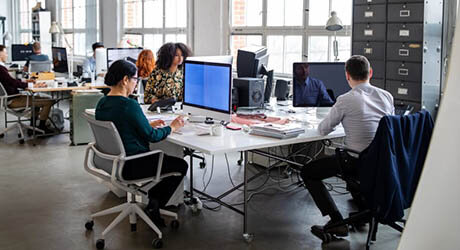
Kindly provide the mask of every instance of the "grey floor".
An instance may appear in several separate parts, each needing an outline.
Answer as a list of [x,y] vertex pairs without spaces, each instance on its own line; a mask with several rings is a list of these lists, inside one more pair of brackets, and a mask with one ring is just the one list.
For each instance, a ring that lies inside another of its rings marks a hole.
[[[35,147],[30,141],[20,146],[16,141],[16,133],[12,132],[0,141],[0,249],[95,249],[95,242],[102,231],[116,215],[96,218],[94,231],[88,233],[83,226],[88,214],[123,203],[124,199],[119,199],[82,169],[85,146],[69,146],[70,141],[68,135],[61,135],[39,140]],[[367,227],[361,232],[353,232],[346,238],[324,245],[308,231],[312,225],[325,223],[328,218],[322,218],[307,191],[301,187],[289,192],[279,190],[291,182],[287,180],[277,181],[275,170],[275,177],[269,180],[258,195],[253,196],[249,204],[249,231],[255,234],[254,242],[247,244],[242,237],[242,216],[224,207],[217,211],[204,210],[195,216],[189,207],[180,206],[179,215],[181,224],[179,230],[163,229],[164,241],[164,249],[336,249],[364,249]],[[129,222],[125,220],[109,234],[106,240],[106,249],[152,249],[151,242],[156,236],[143,222],[139,220],[137,232],[130,232]],[[231,186],[224,157],[217,155],[212,178],[206,191],[214,195],[219,194]],[[372,245],[372,249],[396,249],[400,238],[399,233],[385,226],[380,226],[377,242]],[[242,181],[242,168],[235,163],[240,155],[232,154],[229,158],[231,175],[235,182]],[[340,209],[346,214],[353,209],[349,201],[350,195],[334,195]],[[197,188],[203,188],[203,175],[206,171],[195,164],[194,178]],[[237,193],[226,200],[232,203],[242,202],[242,193]],[[209,156],[204,182],[208,181],[211,170],[211,160]],[[250,185],[254,188],[265,181],[266,175]],[[0,113],[0,128],[3,128],[4,113]],[[256,169],[251,167],[249,174],[255,173]],[[208,206],[216,206],[212,202]]]

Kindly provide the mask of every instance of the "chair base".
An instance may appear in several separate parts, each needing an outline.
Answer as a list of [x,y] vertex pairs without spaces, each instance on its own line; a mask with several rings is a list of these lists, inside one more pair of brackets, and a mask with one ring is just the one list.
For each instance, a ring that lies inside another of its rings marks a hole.
[[[137,202],[132,201],[95,213],[91,215],[91,219],[98,217],[115,213],[120,213],[105,229],[102,233],[102,235],[100,239],[104,240],[106,235],[117,225],[126,217],[129,216],[129,220],[131,225],[135,225],[137,221],[137,216],[143,219],[149,227],[153,229],[158,236],[159,239],[162,239],[162,233],[159,229],[153,222],[146,214]],[[176,213],[160,209],[160,214],[166,216],[173,217],[176,221],[178,217]]]
[[34,130],[37,132],[44,134],[46,132],[42,130],[35,127],[34,127],[24,124],[20,121],[19,121],[6,128],[0,132],[0,136],[2,136],[8,132],[9,131],[16,128],[19,130],[18,137],[20,142],[25,140],[24,131],[26,129]]

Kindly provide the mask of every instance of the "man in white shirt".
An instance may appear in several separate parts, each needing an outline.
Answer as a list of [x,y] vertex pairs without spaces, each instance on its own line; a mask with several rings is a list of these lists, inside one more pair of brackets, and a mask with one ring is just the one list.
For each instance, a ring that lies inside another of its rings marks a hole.
[[[363,56],[357,56],[353,56],[345,63],[346,78],[349,84],[352,89],[346,93],[338,97],[335,103],[326,117],[319,125],[318,130],[321,135],[326,135],[333,131],[338,124],[342,123],[346,135],[345,140],[345,148],[358,152],[362,151],[370,144],[374,137],[380,120],[384,116],[394,114],[393,96],[389,92],[373,86],[369,82],[373,72],[368,60]],[[335,176],[340,173],[344,173],[350,175],[357,175],[357,159],[346,154],[347,166],[340,168],[339,161],[336,156],[332,156],[313,161],[305,166],[301,172],[301,176],[314,201],[320,210],[323,216],[328,215],[331,219],[329,223],[339,221],[343,219],[333,200],[322,181],[323,180]],[[330,229],[328,233],[334,234],[338,236],[348,236],[348,226],[343,226]],[[323,231],[323,226],[316,225],[312,227],[312,231]]]
[[97,42],[93,44],[92,43],[93,55],[90,57],[86,58],[86,59],[83,65],[83,73],[84,77],[91,77],[91,74],[96,72],[96,59],[95,61],[96,54],[96,49],[99,48],[104,48],[104,45],[101,43]]

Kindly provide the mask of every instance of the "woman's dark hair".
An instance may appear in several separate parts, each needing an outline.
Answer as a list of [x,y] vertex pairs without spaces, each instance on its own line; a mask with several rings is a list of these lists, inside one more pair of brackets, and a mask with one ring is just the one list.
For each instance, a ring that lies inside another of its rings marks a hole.
[[137,70],[136,66],[132,63],[128,61],[124,60],[117,60],[110,66],[107,73],[105,77],[104,83],[109,86],[114,86],[118,84],[126,75],[130,78],[135,76],[137,71]]
[[188,46],[182,43],[166,43],[159,49],[157,53],[157,57],[156,66],[161,69],[166,70],[170,68],[176,54],[176,50],[179,49],[181,50],[184,60],[185,61],[187,57],[191,56],[193,54],[192,53]]

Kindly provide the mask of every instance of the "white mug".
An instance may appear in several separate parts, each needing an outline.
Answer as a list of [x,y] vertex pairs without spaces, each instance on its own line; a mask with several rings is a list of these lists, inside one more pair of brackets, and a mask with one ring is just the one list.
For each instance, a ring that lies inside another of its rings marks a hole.
[[210,135],[213,136],[221,136],[223,133],[223,126],[220,124],[215,124],[210,127]]
[[28,82],[28,89],[32,89],[34,87],[34,83],[32,82]]

